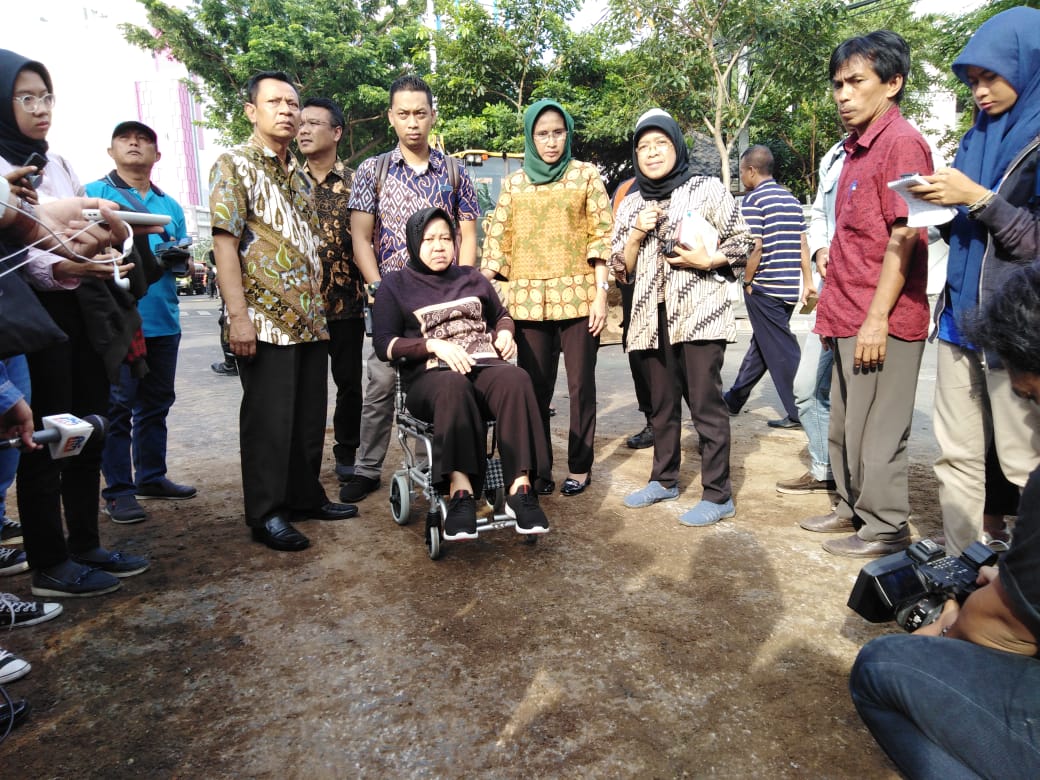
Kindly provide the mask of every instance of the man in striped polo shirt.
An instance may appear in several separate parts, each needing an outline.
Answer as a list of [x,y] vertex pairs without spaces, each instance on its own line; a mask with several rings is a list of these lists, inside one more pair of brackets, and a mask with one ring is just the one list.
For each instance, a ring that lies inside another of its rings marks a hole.
[[795,197],[772,178],[774,156],[766,146],[756,145],[747,149],[740,159],[740,178],[747,191],[742,203],[742,212],[755,241],[744,275],[744,300],[753,335],[734,384],[724,396],[731,414],[737,414],[746,402],[753,388],[768,370],[786,413],[782,419],[768,421],[769,427],[790,429],[801,427],[793,391],[793,383],[800,357],[800,346],[789,325],[803,280],[807,288],[812,285],[802,206]]

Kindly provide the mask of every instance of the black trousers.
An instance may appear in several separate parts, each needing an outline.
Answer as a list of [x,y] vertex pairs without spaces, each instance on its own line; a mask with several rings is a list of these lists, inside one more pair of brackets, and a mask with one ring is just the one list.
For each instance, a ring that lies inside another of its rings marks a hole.
[[516,366],[504,364],[476,368],[466,375],[450,370],[423,371],[411,382],[407,395],[407,407],[414,415],[433,424],[434,432],[432,473],[436,482],[447,482],[454,470],[470,475],[476,496],[482,491],[486,467],[486,441],[484,420],[497,420],[497,433],[506,489],[522,473],[537,474],[541,464],[550,457],[548,441],[541,426],[538,404],[528,373]]
[[798,409],[794,398],[793,385],[801,354],[799,343],[790,329],[790,320],[794,310],[794,305],[761,293],[748,294],[745,290],[744,299],[753,334],[733,385],[728,394],[731,408],[740,409],[745,404],[753,389],[768,370],[786,415],[792,420],[799,421]]
[[256,356],[250,361],[238,360],[239,372],[243,393],[240,410],[240,449],[246,524],[252,527],[261,526],[271,514],[318,509],[329,500],[319,480],[324,438],[327,400],[328,352],[324,342],[279,346],[258,342]]
[[[593,337],[588,330],[588,317],[558,321],[516,321],[517,362],[530,376],[539,407],[546,442],[551,442],[549,409],[558,373],[560,351],[563,352],[567,376],[569,400],[568,470],[576,475],[590,471],[594,458],[594,441],[596,425],[596,400],[595,371],[600,337]],[[538,476],[545,480],[552,480],[552,449],[550,445],[548,462],[539,464]]]
[[[47,448],[21,454],[17,476],[17,499],[26,553],[31,567],[37,570],[48,568],[67,560],[69,552],[81,553],[100,546],[98,522],[102,441],[94,435],[78,456],[53,460]],[[42,416],[71,412],[80,418],[90,414],[106,415],[108,409],[109,381],[102,359],[85,337],[85,322],[74,292],[40,292],[40,300],[56,323],[70,337],[67,341],[27,356],[32,387],[32,405],[35,428],[42,429]],[[67,546],[62,521],[62,507],[68,531]]]
[[335,439],[333,450],[337,462],[353,466],[356,452],[360,443],[360,430],[363,401],[362,380],[363,374],[364,320],[360,318],[353,319],[330,320],[328,324],[330,339],[328,346],[332,376],[337,387],[333,424]]
[[688,389],[691,415],[703,445],[701,457],[701,475],[703,498],[714,503],[723,503],[731,498],[730,465],[730,419],[723,397],[721,373],[726,345],[725,341],[694,341],[673,345],[669,343],[665,311],[663,303],[658,310],[659,345],[657,349],[634,351],[651,391],[651,412],[650,421],[655,437],[651,478],[670,488],[678,483],[681,449],[680,445],[682,421],[681,406],[683,376]]
[[[644,374],[639,367],[639,361],[634,352],[628,351],[628,360],[633,382],[638,409],[649,419],[651,410],[650,391]],[[627,345],[627,337],[635,285],[631,284],[617,284],[621,293],[622,311],[622,343]]]

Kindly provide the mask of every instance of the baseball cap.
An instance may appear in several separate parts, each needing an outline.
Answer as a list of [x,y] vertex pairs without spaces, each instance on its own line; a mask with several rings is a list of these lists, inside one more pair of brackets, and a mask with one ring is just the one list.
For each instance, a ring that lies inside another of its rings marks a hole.
[[141,122],[134,120],[120,122],[114,129],[111,138],[115,138],[128,132],[136,130],[142,132],[150,138],[153,143],[157,143],[157,134],[153,129]]

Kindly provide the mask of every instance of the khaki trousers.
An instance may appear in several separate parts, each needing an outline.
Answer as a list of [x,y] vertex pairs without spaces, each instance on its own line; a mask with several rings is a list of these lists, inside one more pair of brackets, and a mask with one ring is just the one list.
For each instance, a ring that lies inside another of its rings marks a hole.
[[974,541],[981,539],[986,493],[985,465],[987,449],[993,444],[1002,470],[1009,481],[1021,488],[1040,461],[1040,409],[1013,394],[1007,371],[988,369],[979,353],[939,340],[933,422],[941,454],[934,464],[939,486],[939,496],[948,555],[958,555]]

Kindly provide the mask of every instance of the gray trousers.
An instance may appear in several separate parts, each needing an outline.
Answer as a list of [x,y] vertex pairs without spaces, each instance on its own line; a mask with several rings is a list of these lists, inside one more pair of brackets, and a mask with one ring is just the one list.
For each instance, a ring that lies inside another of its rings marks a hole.
[[893,540],[904,532],[909,514],[907,441],[909,437],[919,371],[925,341],[903,341],[890,336],[887,340],[885,364],[879,371],[853,371],[856,337],[830,339],[835,358],[832,381],[829,438],[830,459],[839,498],[837,512],[840,517],[853,520],[860,538],[866,541]]
[[373,479],[380,479],[384,460],[388,450],[394,415],[395,371],[389,364],[383,362],[372,352],[367,359],[368,377],[361,416],[360,437],[360,444],[355,462],[354,474]]

